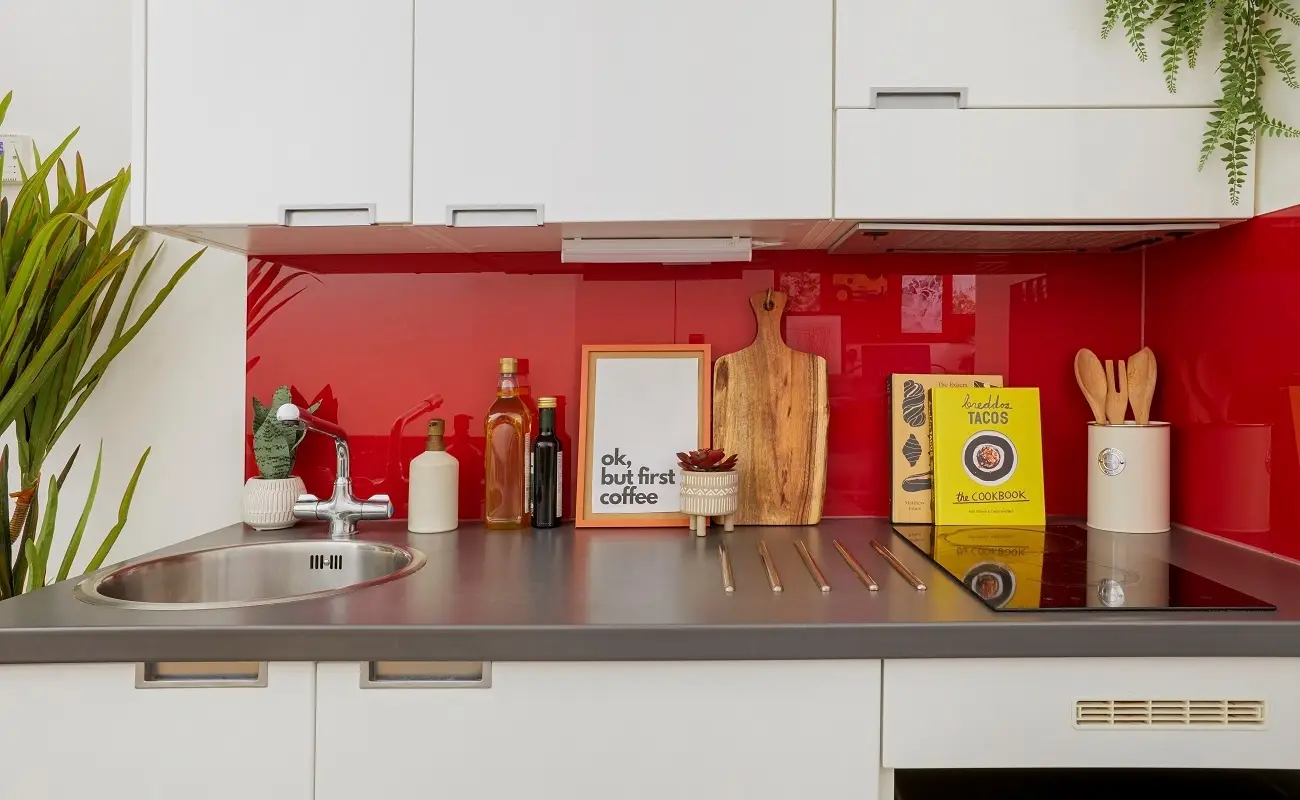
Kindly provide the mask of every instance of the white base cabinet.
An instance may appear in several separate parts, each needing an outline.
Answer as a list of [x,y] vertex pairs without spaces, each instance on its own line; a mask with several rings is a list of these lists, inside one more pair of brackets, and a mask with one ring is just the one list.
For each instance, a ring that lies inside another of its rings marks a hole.
[[359,797],[422,800],[431,796],[576,800],[721,800],[786,800],[797,797],[878,800],[880,661],[492,663],[489,687],[410,684],[402,688],[362,688],[370,667],[363,663],[318,664],[316,800],[354,800]]
[[1145,658],[1015,659],[945,659],[885,661],[883,687],[883,764],[890,768],[1125,768],[1300,769],[1300,659],[1267,658],[1179,659]]
[[204,687],[193,681],[173,680],[158,688],[137,688],[137,664],[0,665],[0,750],[5,764],[0,793],[5,798],[44,800],[276,800],[311,800],[315,693],[314,663],[271,663],[266,666],[265,685]]

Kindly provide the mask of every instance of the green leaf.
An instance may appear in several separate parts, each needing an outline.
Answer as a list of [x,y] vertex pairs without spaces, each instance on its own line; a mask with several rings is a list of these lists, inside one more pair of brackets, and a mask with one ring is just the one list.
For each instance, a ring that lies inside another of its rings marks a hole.
[[73,562],[79,549],[92,509],[96,495],[101,473],[103,444],[101,439],[97,460],[85,503],[71,538],[66,548],[56,579],[58,581],[64,580],[69,576]]
[[48,485],[49,493],[48,508],[44,513],[37,541],[39,556],[39,569],[32,573],[37,581],[37,589],[46,584],[47,566],[53,540],[58,503],[59,491],[59,483],[55,478],[51,478]]
[[147,447],[137,465],[125,491],[119,507],[118,521],[105,537],[96,553],[87,567],[87,573],[100,569],[127,522],[131,502],[143,469],[152,449]]
[[11,543],[9,539],[10,512],[8,479],[9,475],[9,447],[6,443],[0,450],[0,522],[3,522],[3,529],[0,533],[0,601],[14,595],[11,570],[12,558]]

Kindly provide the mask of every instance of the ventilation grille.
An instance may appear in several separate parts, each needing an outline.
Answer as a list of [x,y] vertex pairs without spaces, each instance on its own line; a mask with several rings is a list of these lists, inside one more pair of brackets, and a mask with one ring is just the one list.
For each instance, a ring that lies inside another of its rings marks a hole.
[[1265,703],[1258,700],[1080,700],[1075,703],[1075,726],[1083,728],[1145,727],[1150,728],[1227,727],[1262,727],[1265,723]]

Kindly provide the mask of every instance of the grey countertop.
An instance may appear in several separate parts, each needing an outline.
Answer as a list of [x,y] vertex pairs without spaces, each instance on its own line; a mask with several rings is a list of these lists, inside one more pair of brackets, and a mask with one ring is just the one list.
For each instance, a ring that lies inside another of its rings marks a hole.
[[[878,519],[845,519],[808,527],[742,529],[697,540],[684,529],[621,529],[488,532],[472,522],[448,534],[407,534],[402,522],[364,523],[360,538],[408,544],[427,555],[427,565],[406,579],[325,599],[224,610],[144,611],[87,605],[73,597],[71,580],[0,604],[0,663],[99,662],[165,660],[619,660],[1152,656],[1300,656],[1300,565],[1193,532],[1176,529],[1169,538],[1169,561],[1274,603],[1276,612],[1079,612],[995,613],[978,602]],[[267,534],[234,525],[158,552],[166,553],[239,543],[325,536],[316,524]],[[870,539],[887,544],[930,588],[918,593],[870,549]],[[881,584],[879,592],[867,592],[832,549],[831,538],[842,540]],[[824,595],[814,584],[792,545],[798,538],[806,541],[833,589]],[[784,593],[770,592],[755,545],[765,539],[783,577]],[[737,591],[729,596],[722,589],[717,552],[719,539],[729,543]]]

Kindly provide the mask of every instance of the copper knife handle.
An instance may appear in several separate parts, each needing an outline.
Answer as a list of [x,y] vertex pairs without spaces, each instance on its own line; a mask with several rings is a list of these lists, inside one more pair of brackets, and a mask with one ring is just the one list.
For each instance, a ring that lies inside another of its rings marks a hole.
[[913,588],[919,591],[925,591],[927,586],[905,565],[886,547],[875,541],[871,541],[871,545],[876,552],[880,555],[913,586]]
[[808,571],[820,589],[821,592],[826,593],[831,591],[831,587],[826,580],[824,575],[809,551],[805,542],[801,540],[794,542],[795,549],[796,548]]
[[732,568],[728,552],[724,544],[719,544],[718,547],[724,591],[729,594],[734,593],[735,589]]
[[767,547],[765,541],[760,541],[758,545],[759,553],[766,571],[772,592],[776,593],[783,592],[783,587],[780,578],[773,560]]
[[875,580],[846,548],[837,540],[833,540],[833,544],[836,549],[849,567],[866,587],[869,591],[879,591],[879,586]]

